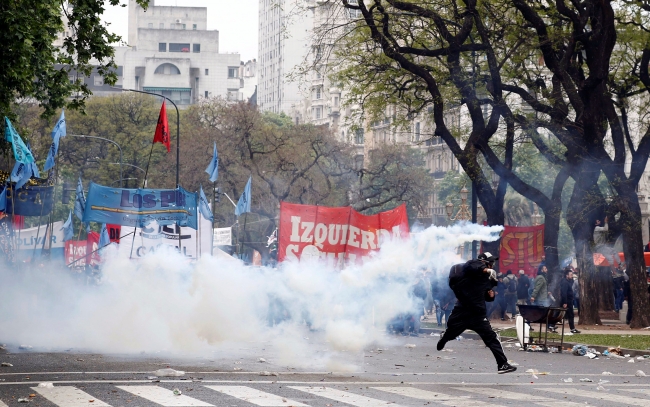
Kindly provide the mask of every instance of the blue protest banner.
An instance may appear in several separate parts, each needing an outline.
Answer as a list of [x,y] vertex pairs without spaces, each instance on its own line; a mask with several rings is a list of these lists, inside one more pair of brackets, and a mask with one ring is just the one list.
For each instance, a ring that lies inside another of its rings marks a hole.
[[6,190],[6,213],[10,213],[25,216],[42,216],[49,215],[53,208],[53,200],[54,186],[31,186],[27,185],[17,190],[15,196],[13,194],[14,185],[9,185]]
[[196,229],[198,224],[197,217],[197,194],[188,192],[182,188],[172,189],[136,189],[114,188],[91,183],[86,200],[85,210],[83,216],[83,223],[92,221],[100,223],[115,224],[124,226],[141,227],[155,221],[160,225],[169,225],[176,224]]

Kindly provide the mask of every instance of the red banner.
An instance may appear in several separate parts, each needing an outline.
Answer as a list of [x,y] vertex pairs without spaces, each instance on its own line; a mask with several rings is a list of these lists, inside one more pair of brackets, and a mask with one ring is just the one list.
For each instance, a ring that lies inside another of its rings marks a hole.
[[99,253],[95,251],[99,248],[99,234],[96,232],[89,232],[87,240],[77,241],[70,240],[65,242],[65,258],[66,266],[77,268],[85,267],[87,265],[93,266],[99,264],[100,260]]
[[278,261],[316,257],[324,259],[331,263],[340,264],[347,262],[361,262],[364,256],[379,249],[381,242],[396,237],[409,237],[409,230],[407,212],[404,204],[392,210],[369,216],[358,213],[350,207],[328,207],[293,204],[281,201],[278,256]]
[[107,230],[111,242],[119,244],[120,243],[121,229],[121,225],[109,224],[107,224]]
[[500,272],[504,273],[508,270],[512,270],[514,274],[521,269],[525,270],[526,274],[534,274],[541,262],[544,251],[544,224],[539,226],[521,227],[505,226],[502,234],[499,259],[499,268]]

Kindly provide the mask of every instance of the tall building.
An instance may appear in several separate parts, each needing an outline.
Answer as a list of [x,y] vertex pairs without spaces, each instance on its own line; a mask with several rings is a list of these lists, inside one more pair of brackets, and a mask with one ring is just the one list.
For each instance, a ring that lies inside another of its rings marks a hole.
[[292,80],[291,76],[296,74],[296,70],[304,63],[311,48],[315,0],[259,0],[259,12],[258,77],[257,102],[261,110],[289,114],[293,105],[301,103],[309,91],[300,80]]
[[240,55],[235,53],[225,54],[219,53],[219,31],[207,29],[207,7],[157,6],[153,0],[146,10],[139,6],[135,0],[129,0],[128,47],[116,49],[116,64],[122,67],[122,87],[160,93],[182,106],[198,102],[201,98],[220,97],[234,101],[244,99],[241,90],[243,83],[240,77]]

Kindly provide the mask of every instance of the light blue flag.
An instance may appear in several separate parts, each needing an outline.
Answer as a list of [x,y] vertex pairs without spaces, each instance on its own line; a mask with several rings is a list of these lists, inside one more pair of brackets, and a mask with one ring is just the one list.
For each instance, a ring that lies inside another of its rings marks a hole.
[[246,213],[251,211],[251,187],[252,177],[249,177],[249,179],[242,194],[239,199],[235,211],[236,216],[240,216],[241,214]]
[[6,188],[7,190],[6,186],[0,194],[0,211],[4,212],[5,210],[6,212]]
[[210,209],[209,203],[207,199],[201,185],[200,189],[199,202],[199,210],[203,217],[208,220],[213,221],[213,214],[211,210]]
[[79,219],[83,221],[83,219],[86,203],[82,181],[79,177],[78,184],[76,190],[76,196],[74,206],[74,213]]
[[53,141],[49,150],[48,154],[44,168],[44,171],[47,171],[54,167],[55,163],[55,158],[58,152],[60,138],[66,136],[66,125],[64,111],[62,111],[60,118],[57,122],[51,134]]
[[5,140],[11,144],[14,155],[16,161],[25,164],[30,164],[35,161],[33,156],[30,150],[25,144],[19,135],[13,127],[9,119],[5,116]]
[[16,162],[10,176],[11,181],[16,183],[15,189],[18,190],[24,186],[30,179],[33,171],[32,168],[32,164],[25,164],[18,162]]
[[72,216],[72,211],[69,211],[69,216],[65,223],[63,225],[61,229],[62,230],[64,231],[64,236],[63,240],[66,241],[73,239],[74,235]]
[[219,163],[218,156],[216,142],[214,144],[213,157],[208,167],[207,167],[206,171],[210,176],[210,178],[209,178],[211,182],[216,182],[216,181],[218,177],[218,161]]
[[107,230],[107,227],[105,223],[103,223],[101,229],[99,243],[99,248],[101,249],[107,246],[111,243],[109,234]]

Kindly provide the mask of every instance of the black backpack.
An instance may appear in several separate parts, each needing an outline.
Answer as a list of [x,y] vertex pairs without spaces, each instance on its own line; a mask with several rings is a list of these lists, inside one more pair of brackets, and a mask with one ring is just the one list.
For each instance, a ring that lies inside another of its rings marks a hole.
[[517,286],[516,281],[514,277],[509,278],[510,281],[507,289],[509,293],[516,293],[517,291]]
[[448,278],[449,286],[455,293],[455,289],[458,285],[464,278],[464,274],[463,269],[464,264],[457,264],[452,266],[450,270],[449,276]]

